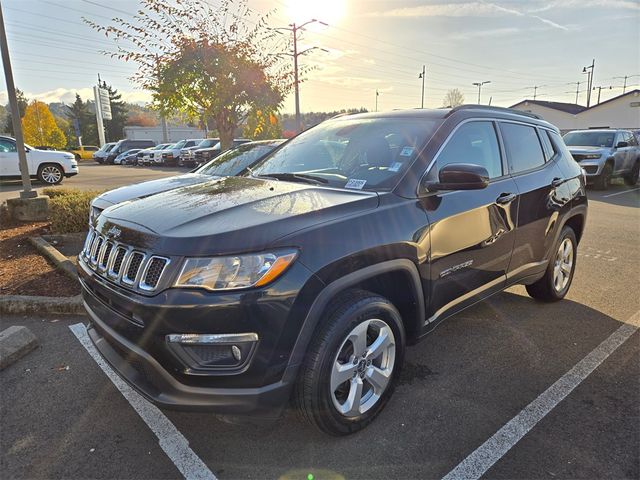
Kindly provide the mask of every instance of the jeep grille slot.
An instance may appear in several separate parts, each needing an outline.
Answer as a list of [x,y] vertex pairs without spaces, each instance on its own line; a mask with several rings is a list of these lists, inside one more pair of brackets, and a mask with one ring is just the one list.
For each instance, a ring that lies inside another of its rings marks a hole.
[[129,284],[133,284],[136,280],[141,266],[144,259],[144,254],[140,252],[134,251],[129,258],[126,271],[123,277],[123,282]]
[[163,275],[171,261],[171,259],[135,249],[135,247],[121,243],[107,236],[102,236],[95,229],[91,228],[85,241],[80,257],[90,269],[111,282],[118,284],[129,289],[137,289],[143,292],[150,292],[156,290],[160,284]]
[[126,254],[128,250],[124,247],[120,246],[116,248],[116,252],[113,263],[111,267],[109,272],[110,276],[114,277],[118,277]]
[[152,290],[156,288],[158,284],[160,278],[168,262],[168,258],[158,257],[152,257],[149,261],[146,268],[145,273],[140,285],[140,288],[148,290]]

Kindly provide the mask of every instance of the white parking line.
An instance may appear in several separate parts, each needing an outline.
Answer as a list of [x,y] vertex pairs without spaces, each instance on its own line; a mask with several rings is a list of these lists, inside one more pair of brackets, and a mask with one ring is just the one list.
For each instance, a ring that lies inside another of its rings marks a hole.
[[636,312],[627,323],[621,326],[570,370],[506,424],[484,443],[467,457],[443,478],[443,480],[457,480],[462,479],[477,480],[515,445],[541,420],[568,395],[619,347],[640,328],[640,312]]
[[165,415],[155,406],[146,400],[117,375],[101,356],[89,338],[86,328],[81,322],[70,326],[69,328],[94,360],[143,420],[159,440],[159,445],[183,476],[190,480],[216,480],[215,476],[198,456],[190,449],[188,441]]
[[632,189],[614,193],[602,196],[604,197],[602,198],[606,198],[614,196],[623,194],[640,190],[640,186],[639,188]]

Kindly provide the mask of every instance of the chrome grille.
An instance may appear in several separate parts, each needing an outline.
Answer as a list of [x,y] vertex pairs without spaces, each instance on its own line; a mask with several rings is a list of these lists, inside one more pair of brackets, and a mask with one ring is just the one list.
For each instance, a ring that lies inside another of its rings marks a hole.
[[149,292],[157,288],[164,272],[171,261],[167,258],[154,255],[149,255],[130,246],[116,242],[98,234],[95,230],[91,229],[88,234],[82,252],[80,256],[90,268],[109,280],[129,288],[138,289]]

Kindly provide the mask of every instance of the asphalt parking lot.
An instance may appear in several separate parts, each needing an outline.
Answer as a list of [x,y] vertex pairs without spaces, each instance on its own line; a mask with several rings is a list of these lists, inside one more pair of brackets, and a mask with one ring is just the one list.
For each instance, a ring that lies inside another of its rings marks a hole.
[[[365,430],[347,438],[331,438],[301,423],[292,410],[271,426],[233,426],[207,414],[160,411],[130,401],[122,395],[70,329],[81,332],[83,317],[1,317],[0,330],[12,325],[26,325],[38,336],[42,347],[0,373],[0,469],[4,478],[251,478],[478,478],[463,460],[493,461],[483,476],[489,478],[640,478],[640,296],[637,289],[640,284],[640,189],[617,184],[607,192],[589,191],[590,207],[586,230],[579,248],[577,268],[572,288],[566,300],[553,304],[539,304],[530,299],[522,287],[514,287],[445,321],[419,345],[409,348],[401,383],[383,413]],[[514,442],[500,433],[515,421],[520,436]],[[557,384],[575,383],[563,397],[551,398]],[[109,170],[116,176],[130,169],[94,166],[82,172]],[[152,175],[150,169],[135,169],[142,175]],[[536,414],[538,420],[523,427]],[[130,184],[133,174],[123,173]]]
[[[79,174],[73,177],[65,178],[59,186],[84,190],[94,190],[103,191],[126,185],[170,176],[187,172],[190,168],[172,167],[142,167],[111,165],[101,165],[89,160],[79,161]],[[0,204],[8,198],[17,197],[22,189],[21,181],[2,181],[0,185]],[[46,187],[38,181],[32,180],[33,188],[39,191]]]

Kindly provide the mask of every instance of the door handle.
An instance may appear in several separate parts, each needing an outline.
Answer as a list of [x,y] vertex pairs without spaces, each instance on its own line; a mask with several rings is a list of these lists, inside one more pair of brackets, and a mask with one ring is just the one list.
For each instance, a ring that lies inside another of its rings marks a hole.
[[552,187],[558,187],[564,183],[564,180],[560,178],[554,178],[551,183]]
[[496,203],[501,204],[507,204],[511,202],[516,199],[517,195],[514,193],[503,193],[496,199]]

